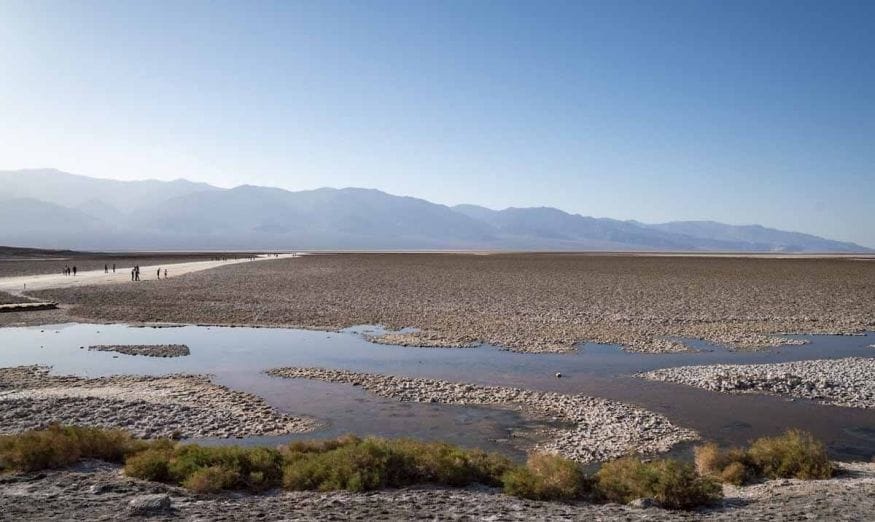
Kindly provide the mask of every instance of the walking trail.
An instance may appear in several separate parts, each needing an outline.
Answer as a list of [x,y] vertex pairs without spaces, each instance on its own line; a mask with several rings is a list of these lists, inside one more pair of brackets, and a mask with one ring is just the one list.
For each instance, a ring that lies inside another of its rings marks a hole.
[[[104,273],[103,269],[80,272],[75,276],[66,276],[62,274],[49,274],[8,277],[0,277],[0,291],[15,295],[21,296],[24,292],[49,289],[94,285],[127,283],[134,284],[131,280],[131,267],[119,269],[116,273]],[[198,261],[145,266],[140,266],[140,281],[157,280],[157,269],[161,268],[161,279],[164,279],[165,267],[169,278],[222,266],[273,259],[295,257],[299,254],[281,254],[277,257],[273,255],[259,255],[253,260],[246,258],[215,261]]]

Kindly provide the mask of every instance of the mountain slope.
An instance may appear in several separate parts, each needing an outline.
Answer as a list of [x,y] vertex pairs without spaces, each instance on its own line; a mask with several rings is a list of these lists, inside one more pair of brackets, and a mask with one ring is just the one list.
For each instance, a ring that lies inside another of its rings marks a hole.
[[77,176],[53,170],[0,171],[0,244],[53,248],[71,248],[91,250],[150,249],[390,249],[605,250],[708,251],[860,252],[867,250],[859,245],[757,226],[734,226],[711,222],[674,222],[654,225],[571,214],[551,207],[494,209],[473,205],[459,205],[451,208],[420,199],[388,194],[377,190],[356,188],[327,188],[294,192],[276,188],[243,185],[229,190],[189,181],[116,181]]
[[376,190],[356,189],[324,189],[296,192],[264,187],[242,186],[231,190],[194,193],[174,198],[132,214],[133,222],[142,225],[148,224],[173,233],[210,235],[217,234],[235,236],[250,234],[284,236],[291,241],[301,241],[304,237],[321,236],[319,243],[329,245],[335,240],[340,245],[353,241],[365,247],[368,243],[388,248],[409,242],[423,248],[458,245],[489,240],[492,227],[453,211],[447,207],[414,198],[393,196]]
[[52,169],[25,169],[14,171],[0,171],[0,199],[32,198],[63,206],[76,208],[87,204],[91,201],[100,201],[113,208],[126,211],[154,204],[175,197],[195,192],[220,190],[206,183],[196,183],[181,179],[169,182],[154,180],[132,181],[124,181],[94,178],[71,174]]
[[709,239],[735,243],[741,248],[751,250],[790,251],[852,252],[859,251],[862,247],[856,244],[825,239],[812,235],[795,232],[790,232],[767,228],[759,225],[752,225],[734,226],[711,221],[679,221],[646,226],[651,229],[677,234],[681,234],[699,239]]

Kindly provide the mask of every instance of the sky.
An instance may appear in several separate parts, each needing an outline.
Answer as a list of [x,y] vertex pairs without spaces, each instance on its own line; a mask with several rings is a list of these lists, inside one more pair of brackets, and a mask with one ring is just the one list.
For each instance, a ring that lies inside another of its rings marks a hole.
[[322,187],[367,187],[447,204],[474,203],[498,209],[510,206],[552,206],[583,215],[654,222],[705,218],[735,224],[756,223],[875,246],[875,2],[868,1],[530,1],[205,2],[0,0],[0,169],[49,167],[84,175],[122,179],[191,179],[228,187],[249,183],[298,190]]

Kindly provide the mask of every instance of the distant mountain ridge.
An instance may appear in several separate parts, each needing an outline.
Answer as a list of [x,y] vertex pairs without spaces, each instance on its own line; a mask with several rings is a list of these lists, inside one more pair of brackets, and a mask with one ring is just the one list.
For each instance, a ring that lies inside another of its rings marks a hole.
[[749,252],[866,252],[871,250],[853,243],[835,241],[811,235],[766,228],[758,225],[738,226],[706,221],[684,221],[650,224],[570,214],[552,207],[491,209],[475,205],[445,206],[416,198],[391,195],[377,190],[356,188],[304,190],[295,192],[277,188],[246,185],[226,189],[182,179],[173,181],[117,181],[80,176],[49,169],[0,171],[0,244],[30,247],[101,250],[172,249],[374,249],[413,250],[417,249],[574,250],[736,251]]

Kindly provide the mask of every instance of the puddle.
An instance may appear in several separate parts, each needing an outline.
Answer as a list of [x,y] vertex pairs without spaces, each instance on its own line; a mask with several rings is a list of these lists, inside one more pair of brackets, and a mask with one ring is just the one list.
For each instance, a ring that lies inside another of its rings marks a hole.
[[[569,354],[519,354],[488,346],[466,349],[413,348],[371,344],[362,335],[383,333],[379,327],[361,326],[339,332],[285,329],[209,327],[144,328],[115,325],[72,324],[55,326],[0,329],[0,366],[39,364],[52,366],[54,373],[94,377],[116,374],[210,373],[216,376],[216,382],[259,395],[284,412],[315,417],[327,422],[324,430],[299,437],[331,437],[346,433],[437,439],[519,455],[529,433],[541,428],[514,412],[487,408],[410,403],[383,399],[348,385],[267,377],[262,371],[279,366],[314,366],[417,377],[427,377],[489,385],[513,386],[565,393],[579,393],[629,402],[666,415],[678,424],[699,430],[705,438],[727,444],[742,444],[755,437],[793,427],[805,428],[824,440],[836,458],[871,459],[875,452],[875,411],[832,407],[759,395],[725,395],[668,383],[650,382],[631,377],[636,372],[690,364],[746,364],[875,355],[872,336],[810,336],[808,345],[779,347],[755,352],[730,352],[697,341],[697,352],[672,354],[640,354],[623,352],[618,346],[586,344]],[[165,359],[87,351],[93,344],[187,344],[192,351],[190,356]],[[246,440],[252,444],[281,442],[295,437]]]

